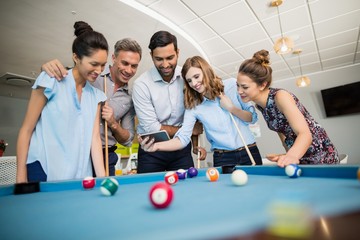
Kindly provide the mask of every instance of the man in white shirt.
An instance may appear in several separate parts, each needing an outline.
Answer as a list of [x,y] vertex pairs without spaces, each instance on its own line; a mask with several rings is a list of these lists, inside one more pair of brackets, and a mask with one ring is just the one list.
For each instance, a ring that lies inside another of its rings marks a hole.
[[[181,76],[181,67],[177,65],[179,51],[176,37],[167,31],[158,31],[151,37],[149,47],[154,65],[154,67],[142,74],[139,78],[135,80],[133,90],[133,100],[135,109],[139,122],[137,129],[138,134],[154,132],[161,130],[166,130],[170,137],[173,137],[182,124],[185,110],[184,105],[184,81]],[[183,169],[187,169],[194,166],[194,164],[191,153],[191,144],[188,144],[184,149],[172,152],[147,152],[143,150],[141,146],[139,147],[137,172],[141,173],[165,171]],[[201,124],[197,124],[194,128],[193,134],[196,136],[202,132],[202,128]],[[195,146],[196,142],[192,141]]]

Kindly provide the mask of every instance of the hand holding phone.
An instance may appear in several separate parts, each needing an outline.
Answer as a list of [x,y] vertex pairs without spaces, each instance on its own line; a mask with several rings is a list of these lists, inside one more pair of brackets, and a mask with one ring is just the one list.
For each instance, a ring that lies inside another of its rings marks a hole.
[[144,138],[149,137],[149,142],[152,139],[154,139],[154,142],[160,142],[170,140],[170,138],[168,134],[165,130],[160,130],[160,131],[149,133],[139,134],[142,139],[146,139]]

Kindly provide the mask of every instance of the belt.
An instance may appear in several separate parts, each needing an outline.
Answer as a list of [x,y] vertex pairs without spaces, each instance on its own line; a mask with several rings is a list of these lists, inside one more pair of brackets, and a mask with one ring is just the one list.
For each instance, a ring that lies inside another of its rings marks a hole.
[[[246,149],[244,148],[246,147],[242,147],[232,150],[226,150],[218,149],[214,149],[214,152],[219,153],[223,153],[234,152],[238,152]],[[256,146],[256,143],[251,144],[247,145],[248,148]]]
[[[108,147],[108,152],[115,152],[115,151],[117,148],[117,146],[115,145],[113,146]],[[103,152],[105,152],[105,148],[103,148]]]

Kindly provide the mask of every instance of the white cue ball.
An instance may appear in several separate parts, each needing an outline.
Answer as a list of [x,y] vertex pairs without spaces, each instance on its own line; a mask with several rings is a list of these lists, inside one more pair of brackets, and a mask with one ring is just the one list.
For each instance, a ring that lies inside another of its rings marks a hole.
[[246,184],[248,180],[248,176],[246,172],[242,170],[238,169],[239,170],[236,170],[232,173],[231,178],[231,179],[233,183],[234,184],[238,186],[241,186]]

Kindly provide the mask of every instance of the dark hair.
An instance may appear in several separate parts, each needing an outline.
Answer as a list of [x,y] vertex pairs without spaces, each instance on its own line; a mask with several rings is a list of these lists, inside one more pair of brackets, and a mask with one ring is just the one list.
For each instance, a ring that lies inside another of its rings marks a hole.
[[117,57],[120,50],[121,51],[130,51],[136,53],[138,53],[140,56],[140,60],[142,56],[142,51],[141,47],[138,43],[138,42],[130,38],[125,38],[116,42],[115,46],[114,47],[114,51],[115,57]]
[[256,52],[251,59],[248,59],[244,61],[241,65],[239,69],[239,73],[247,76],[253,80],[256,84],[260,86],[266,83],[266,87],[270,87],[272,80],[272,68],[270,67],[270,63],[269,52],[266,50],[261,50],[257,52]]
[[151,37],[150,42],[148,47],[151,51],[152,52],[155,48],[160,47],[164,47],[172,43],[174,44],[175,51],[176,51],[178,50],[177,45],[177,38],[173,35],[170,33],[166,31],[158,31]]
[[101,33],[94,31],[90,25],[85,22],[81,21],[77,21],[74,25],[75,30],[74,33],[76,37],[76,38],[73,42],[72,49],[73,53],[77,55],[79,59],[81,59],[85,56],[88,56],[87,57],[92,55],[94,51],[99,49],[106,50],[108,53],[108,44],[105,38]]
[[224,87],[221,80],[216,74],[210,65],[206,60],[199,56],[193,56],[195,57],[188,58],[185,62],[181,71],[182,77],[186,83],[185,82],[184,96],[184,100],[185,108],[188,109],[194,108],[195,106],[200,104],[203,100],[203,95],[191,88],[189,84],[186,80],[186,75],[190,68],[193,67],[198,68],[202,71],[203,75],[203,84],[205,88],[205,92],[210,92],[210,99],[214,100],[218,96],[224,91]]

